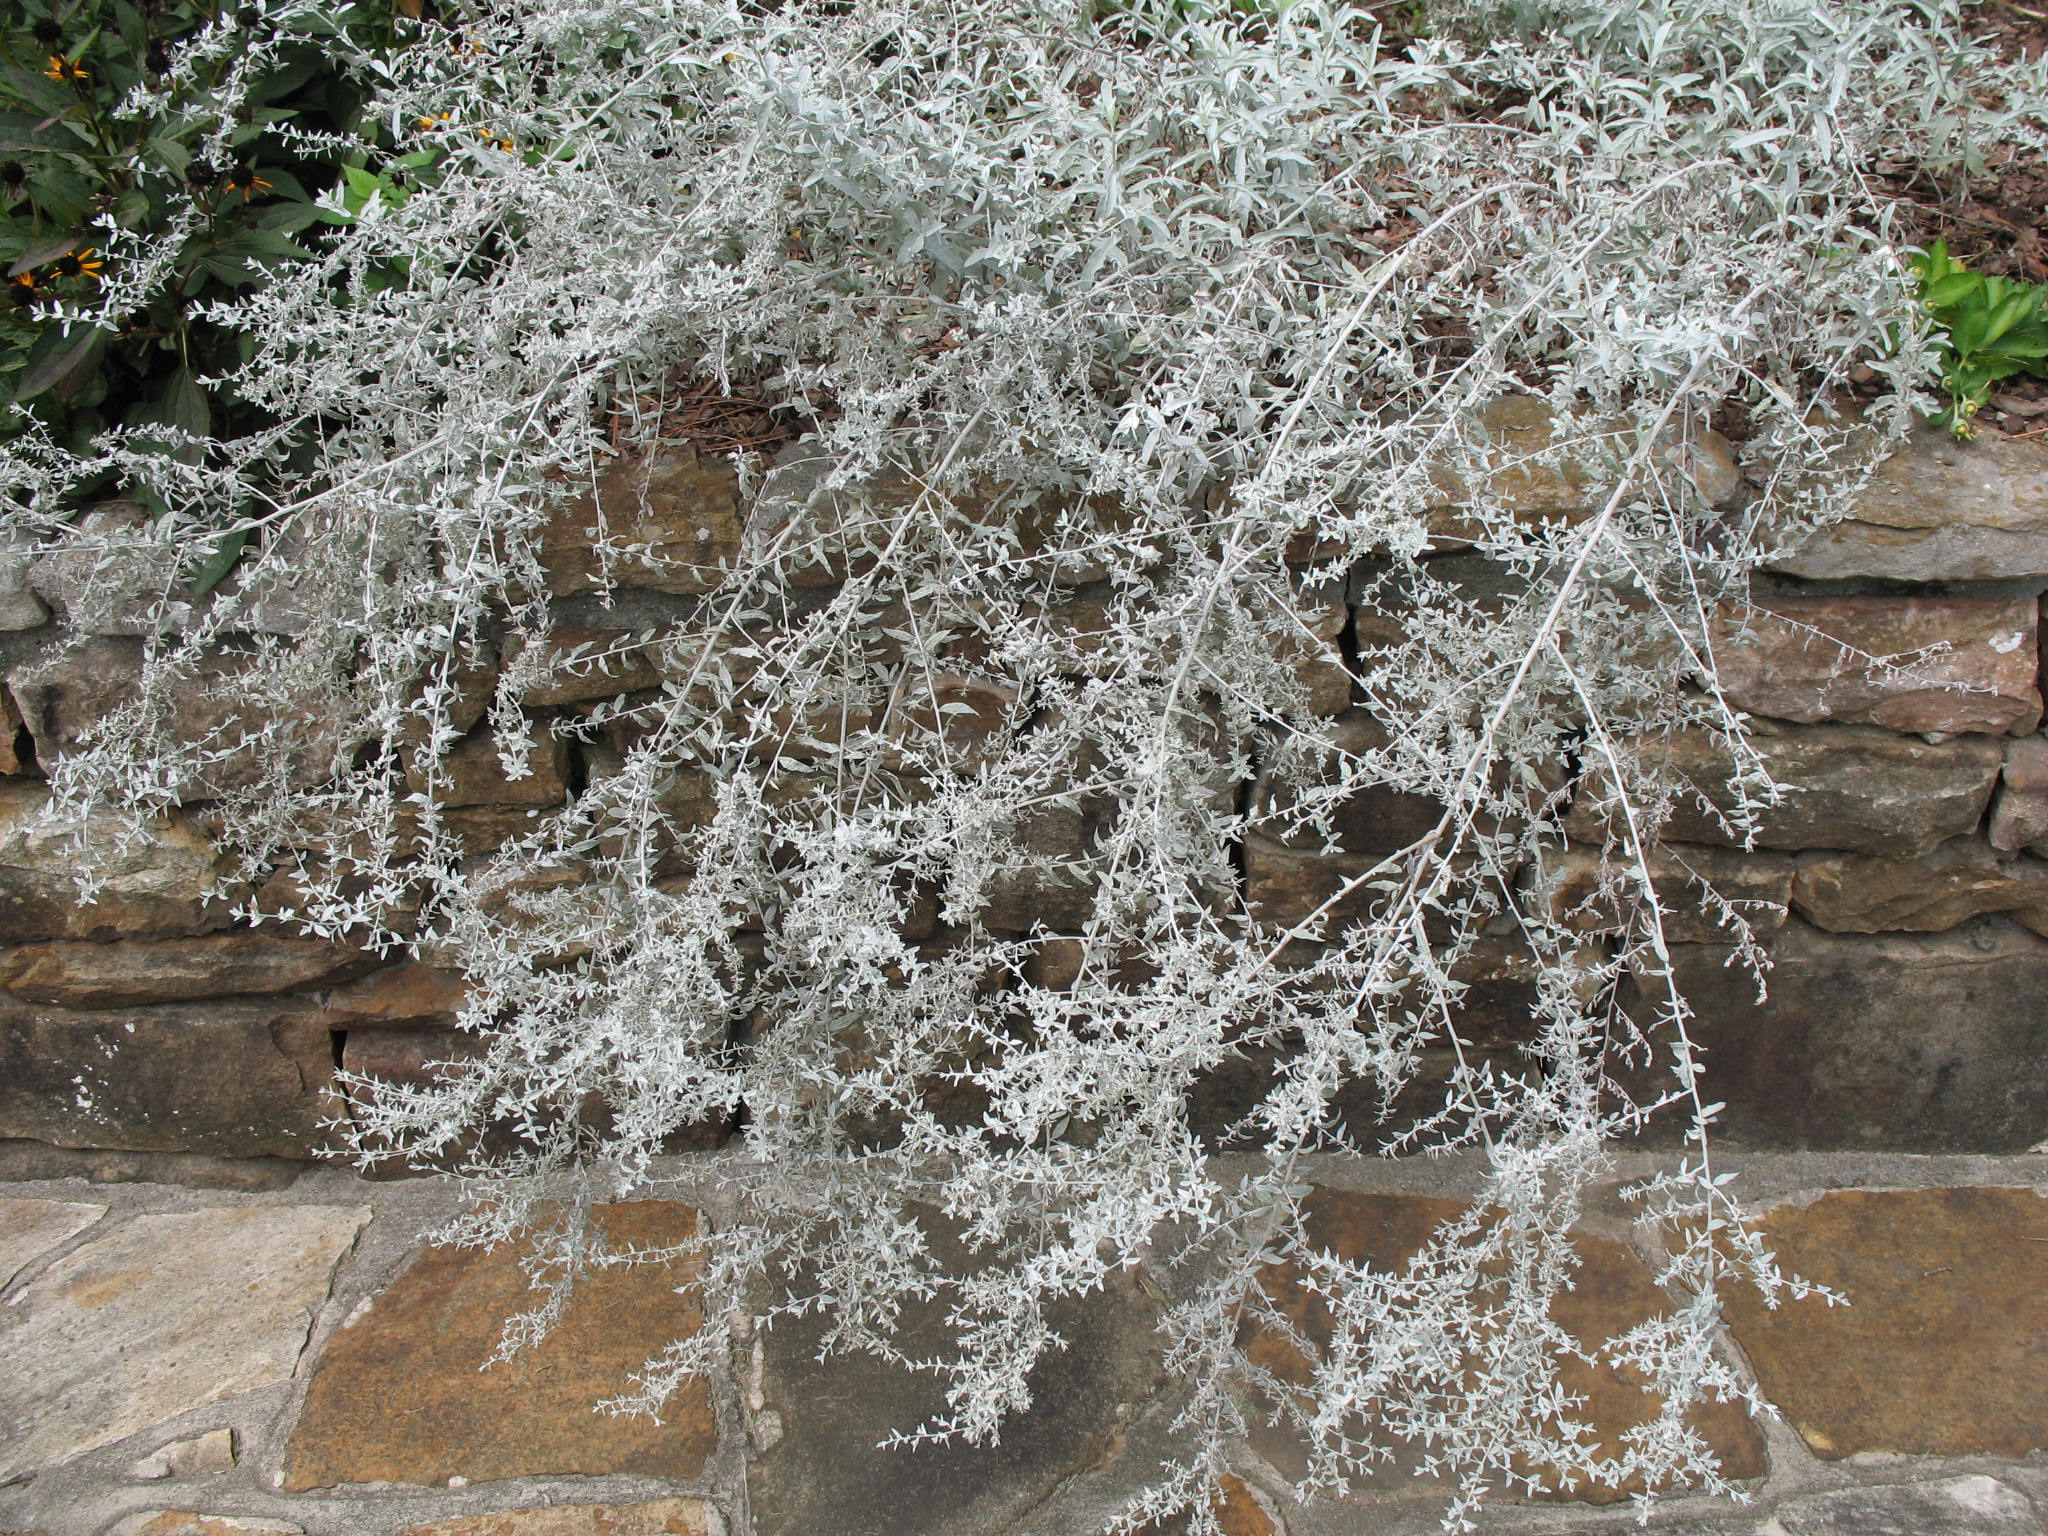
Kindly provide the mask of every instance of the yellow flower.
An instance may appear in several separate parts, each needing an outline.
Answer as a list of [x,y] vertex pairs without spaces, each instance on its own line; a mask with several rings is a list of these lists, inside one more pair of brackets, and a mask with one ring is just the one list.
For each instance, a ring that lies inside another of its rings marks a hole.
[[95,248],[86,249],[59,257],[53,264],[54,269],[59,275],[69,277],[86,276],[97,280],[104,262],[92,259]]
[[418,119],[419,128],[424,131],[433,131],[449,123],[451,114],[443,113],[430,116],[423,116]]
[[47,77],[57,81],[81,82],[89,77],[89,73],[74,62],[61,55],[50,55],[51,67],[44,72]]

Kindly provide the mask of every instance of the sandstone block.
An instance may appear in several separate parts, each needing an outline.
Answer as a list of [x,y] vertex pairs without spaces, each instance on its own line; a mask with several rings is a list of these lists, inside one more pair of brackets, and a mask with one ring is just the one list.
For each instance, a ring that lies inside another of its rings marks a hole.
[[[1462,1212],[1457,1202],[1416,1196],[1366,1195],[1318,1189],[1307,1201],[1308,1229],[1314,1245],[1349,1260],[1399,1272],[1441,1225]],[[1552,1306],[1552,1319],[1588,1351],[1670,1309],[1648,1268],[1621,1244],[1580,1235],[1574,1239],[1580,1262],[1573,1289],[1561,1293]],[[1629,1431],[1654,1417],[1661,1405],[1646,1379],[1574,1358],[1562,1362],[1558,1375],[1567,1389],[1583,1396],[1573,1415],[1592,1429],[1587,1446],[1606,1456],[1624,1453]],[[1768,1468],[1764,1439],[1738,1404],[1710,1403],[1696,1409],[1688,1422],[1715,1450],[1727,1478],[1745,1481],[1763,1476]],[[1297,1267],[1275,1264],[1266,1271],[1265,1290],[1312,1348],[1327,1347],[1337,1324],[1325,1299],[1305,1287]],[[1415,1490],[1425,1447],[1395,1440],[1393,1459],[1352,1480],[1361,1493]],[[1286,1477],[1299,1478],[1307,1469],[1306,1446],[1290,1429],[1266,1424],[1252,1433],[1252,1446]],[[1249,1339],[1249,1355],[1284,1381],[1306,1382],[1308,1365],[1292,1342],[1263,1330]],[[1540,1496],[1613,1504],[1640,1489],[1558,1485],[1553,1478]]]
[[1999,785],[1992,804],[1989,838],[1993,847],[2009,853],[2036,844],[2048,845],[2048,738],[2033,736],[2007,742]]
[[370,1213],[360,1206],[244,1206],[134,1217],[65,1255],[21,1291],[0,1319],[0,1347],[10,1366],[0,1378],[0,1477],[15,1476],[124,1438],[211,1402],[290,1378],[334,1269]]
[[598,474],[593,492],[558,509],[540,533],[540,554],[553,592],[563,595],[600,590],[607,586],[685,594],[716,590],[741,550],[744,528],[734,470],[724,459],[666,443],[620,455]]
[[162,1447],[133,1466],[132,1475],[147,1479],[170,1477],[184,1478],[215,1475],[231,1471],[236,1463],[234,1431],[230,1428],[221,1428],[193,1438],[176,1441]]
[[1940,932],[1987,913],[2006,913],[2036,933],[2048,933],[2048,863],[2023,856],[2001,859],[1987,843],[1973,836],[1951,840],[1917,860],[1897,860],[1866,855],[1826,852],[1801,854],[1792,883],[1792,902],[1801,915],[1816,926],[1835,932],[1871,933],[1885,931]]
[[[749,1423],[762,1452],[750,1470],[749,1495],[758,1536],[972,1536],[1009,1529],[1065,1481],[1099,1464],[1118,1445],[1160,1380],[1153,1308],[1135,1284],[1116,1277],[1102,1294],[1050,1306],[1050,1323],[1068,1343],[1042,1356],[1028,1379],[1034,1408],[1005,1421],[1000,1445],[880,1446],[888,1431],[920,1424],[945,1411],[943,1384],[862,1355],[817,1359],[824,1328],[816,1317],[783,1320],[757,1334],[760,1393]],[[907,1347],[913,1355],[931,1359],[955,1347],[937,1305],[912,1302],[906,1310]],[[953,1258],[943,1233],[934,1233],[936,1251]]]
[[942,764],[968,770],[999,755],[1020,722],[1020,694],[1015,688],[991,678],[952,673],[904,677],[890,707],[888,719],[895,740],[911,750],[934,755]]
[[620,694],[658,687],[661,677],[644,648],[626,630],[562,626],[554,628],[525,647],[508,654],[507,665],[523,675],[527,668],[535,668],[539,679],[521,688],[520,702],[529,707],[561,705],[616,697]]
[[[543,720],[535,725],[524,750],[514,754],[514,763],[525,770],[516,777],[504,764],[497,735],[486,725],[459,740],[437,763],[441,779],[435,790],[444,809],[476,807],[510,808],[545,807],[561,803],[567,794],[568,746]],[[426,791],[430,777],[417,766],[406,775],[416,791]]]
[[1980,1473],[1924,1482],[1856,1487],[1794,1498],[1778,1508],[1775,1524],[1788,1536],[1981,1536],[2035,1536],[2044,1528],[2031,1500],[2018,1490]]
[[331,1037],[317,1008],[283,998],[84,1012],[0,1001],[0,1136],[29,1138],[62,1146],[195,1153],[235,1157],[309,1157],[327,1141],[319,1121],[334,1108],[326,1093],[332,1066]]
[[[2020,1153],[2048,1136],[2048,1100],[2035,1073],[2015,1066],[2039,1060],[2048,1046],[2048,1020],[2038,1003],[2048,979],[2048,943],[1999,917],[1945,934],[1830,935],[1796,922],[1769,939],[1768,998],[1759,1003],[1756,982],[1723,945],[1672,946],[1677,985],[1696,1011],[1689,1033],[1704,1050],[1704,1097],[1727,1105],[1716,1123],[1721,1146],[1816,1151],[1861,1149],[1927,1153]],[[1662,989],[1630,982],[1624,1000],[1646,1021]],[[1652,1125],[1651,1140],[1668,1144],[1684,1131],[1674,1115]],[[1662,1064],[1635,1086],[1660,1094],[1671,1080]]]
[[63,942],[27,945],[0,956],[0,985],[24,1000],[81,1009],[108,1008],[226,996],[308,991],[374,967],[375,958],[332,943],[239,931],[193,938],[105,943]]
[[[1977,830],[2004,755],[1996,739],[1972,734],[1939,745],[1868,726],[1791,724],[1757,728],[1750,737],[1772,781],[1792,789],[1777,805],[1758,809],[1755,842],[1766,849],[1830,848],[1900,858],[1919,857],[1948,839]],[[1675,842],[1740,846],[1742,839],[1726,819],[1734,807],[1728,757],[1709,733],[1688,729],[1639,748],[1645,765],[1669,775],[1679,793],[1662,835]],[[1599,839],[1607,835],[1610,793],[1603,775],[1591,775],[1564,821],[1574,838]]]
[[[1402,849],[1431,834],[1442,817],[1444,807],[1430,796],[1405,792],[1385,784],[1377,784],[1340,797],[1270,768],[1261,775],[1253,789],[1253,815],[1263,820],[1261,834],[1276,845],[1319,852],[1325,841],[1311,825],[1294,832],[1286,829],[1290,819],[1317,811],[1326,817],[1332,842],[1345,854],[1379,856]],[[1331,720],[1322,733],[1335,750],[1349,758],[1363,758],[1386,749],[1390,742],[1384,727],[1365,709],[1348,709]]]
[[292,1522],[248,1517],[204,1514],[189,1511],[151,1510],[131,1515],[112,1528],[107,1536],[303,1536],[304,1527]]
[[[1776,1205],[1757,1222],[1786,1271],[1843,1293],[1852,1305],[1831,1307],[1819,1298],[1785,1301],[1774,1311],[1744,1287],[1729,1288],[1728,1322],[1755,1369],[1760,1386],[1816,1454],[1831,1460],[1863,1453],[2024,1458],[2048,1448],[2048,1394],[2041,1393],[2038,1363],[2048,1351],[2048,1296],[2039,1283],[2042,1244],[2028,1239],[2048,1235],[2048,1200],[2029,1188],[1962,1188],[1912,1191],[1836,1191],[1801,1205]],[[1975,1529],[1939,1521],[1897,1526],[1823,1523],[1817,1516],[1802,1532]]]
[[[2042,705],[2037,680],[2037,607],[2032,599],[1864,596],[1771,597],[1764,605],[1719,608],[1710,638],[1720,688],[1731,704],[1751,713],[1799,722],[1835,721],[1881,725],[1900,732],[2026,734],[2039,724]],[[1891,668],[1877,663],[1937,646],[1947,649]]]
[[[310,787],[329,779],[344,742],[330,714],[304,705],[282,707],[256,693],[257,664],[251,655],[222,652],[210,656],[169,682],[165,719],[172,735],[185,747],[230,754],[192,773],[177,786],[181,800],[210,799],[229,789],[252,787],[270,775],[273,755],[283,760],[277,770],[294,788]],[[141,641],[101,637],[9,672],[7,685],[34,740],[39,761],[49,764],[78,747],[106,716],[135,700],[142,663]]]
[[562,1505],[452,1518],[404,1528],[397,1536],[725,1536],[726,1526],[716,1507],[697,1499],[663,1499],[629,1505]]
[[[1723,924],[1726,906],[1756,933],[1782,928],[1791,898],[1794,864],[1792,856],[1770,852],[1751,853],[1703,845],[1666,844],[1654,849],[1647,862],[1651,890],[1663,910],[1659,925],[1669,942],[1726,942],[1732,935]],[[1549,850],[1525,871],[1522,888],[1529,910],[1572,932],[1615,931],[1644,897],[1633,870],[1617,852],[1576,846]]]
[[[694,1265],[684,1262],[595,1269],[584,1274],[561,1322],[545,1341],[486,1369],[507,1318],[536,1304],[514,1250],[427,1249],[326,1346],[287,1450],[284,1486],[289,1492],[344,1482],[385,1481],[433,1484],[457,1475],[477,1480],[549,1475],[636,1475],[686,1481],[699,1475],[718,1440],[704,1384],[691,1382],[669,1401],[662,1422],[593,1412],[667,1343],[695,1331],[702,1319],[688,1286]],[[597,1208],[593,1218],[608,1242],[657,1248],[690,1242],[697,1230],[694,1210],[670,1202],[634,1202]]]
[[1813,579],[1875,577],[1909,581],[1987,580],[2048,574],[2048,446],[1988,432],[1967,443],[1944,431],[1928,428],[1882,465],[1847,520],[1818,531],[1802,548],[1773,567],[1788,574]]
[[335,1029],[386,1029],[410,1027],[430,1028],[452,1026],[468,998],[468,986],[459,973],[414,962],[404,962],[334,989],[327,999],[328,1024]]
[[420,1086],[440,1081],[446,1076],[441,1064],[469,1060],[480,1054],[483,1042],[478,1035],[455,1028],[351,1029],[343,1044],[341,1064],[345,1071],[393,1084]]
[[[197,935],[228,926],[233,892],[221,882],[222,861],[217,851],[185,818],[175,817],[147,822],[133,838],[122,821],[109,815],[50,827],[39,824],[49,796],[39,783],[0,781],[0,942]],[[73,877],[88,859],[102,871],[105,882],[91,905],[81,904]]]
[[0,1198],[0,1287],[4,1287],[30,1263],[98,1220],[108,1209],[102,1205],[51,1200]]

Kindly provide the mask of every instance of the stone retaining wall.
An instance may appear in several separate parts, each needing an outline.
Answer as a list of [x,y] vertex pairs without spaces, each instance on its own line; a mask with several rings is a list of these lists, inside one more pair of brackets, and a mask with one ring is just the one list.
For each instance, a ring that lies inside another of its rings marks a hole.
[[[477,1374],[515,1293],[511,1258],[421,1250],[446,1194],[434,1180],[370,1184],[318,1161],[336,1064],[402,1081],[461,1051],[459,977],[241,923],[204,828],[206,784],[144,844],[120,849],[98,905],[75,903],[65,849],[33,825],[45,766],[127,687],[139,649],[133,612],[58,560],[0,561],[0,1181],[0,1470],[0,1523],[59,1536],[188,1536],[286,1528],[324,1536],[546,1536],[731,1531],[776,1536],[1037,1536],[1090,1531],[1148,1468],[1174,1404],[1149,1332],[1158,1288],[1132,1284],[1063,1320],[1074,1346],[1043,1369],[1041,1406],[992,1453],[875,1451],[880,1434],[923,1415],[914,1387],[870,1365],[816,1365],[799,1328],[762,1337],[659,1427],[589,1415],[654,1342],[693,1325],[671,1277],[643,1274],[596,1287],[541,1352]],[[1711,810],[1721,790],[1711,743],[1682,736],[1659,746],[1698,786],[1654,872],[1674,897],[1673,949],[1735,1149],[1788,1267],[1853,1294],[1854,1308],[1734,1309],[1727,1340],[1777,1412],[1702,1418],[1730,1473],[1761,1491],[1760,1513],[1678,1506],[1670,1517],[1693,1534],[1919,1531],[2041,1536],[2048,1442],[2048,1202],[2048,1072],[2048,737],[2043,736],[2041,592],[2048,587],[2048,446],[1991,436],[1971,447],[1930,436],[1893,460],[1854,516],[1754,583],[1755,612],[1725,614],[1716,639],[1722,685],[1791,795],[1743,852]],[[651,624],[737,552],[742,523],[722,466],[669,450],[641,496],[615,476],[606,509],[619,536],[703,569],[627,568],[621,608],[596,610],[573,510],[551,532],[561,649]],[[1302,1511],[1284,1493],[1299,1451],[1271,1432],[1244,1444],[1227,1523],[1233,1533],[1397,1533],[1432,1528],[1441,1492],[1397,1464],[1338,1504]],[[1456,1161],[1322,1167],[1316,1219],[1339,1249],[1392,1256],[1477,1185]],[[454,815],[481,852],[605,769],[612,747],[595,732],[542,747],[526,779],[506,780],[480,734],[451,753]],[[1253,916],[1286,921],[1403,837],[1399,797],[1372,796],[1337,815],[1338,853],[1249,839],[1241,895]],[[1617,1201],[1590,1217],[1574,1329],[1614,1331],[1664,1304]],[[1569,922],[1600,886],[1600,785],[1584,783],[1523,899]],[[1381,617],[1333,597],[1306,672],[1336,731],[1367,740],[1376,726],[1351,704],[1343,659]],[[527,699],[546,724],[661,680],[652,650],[595,676],[559,678]],[[675,1198],[616,1207],[607,1218],[644,1235],[682,1232],[717,1203],[684,1159]],[[1553,1494],[1491,1516],[1500,1529],[1593,1532],[1622,1519]],[[1762,1003],[1698,885],[1744,906],[1773,963]],[[999,898],[996,927],[1074,929],[1055,888],[1024,882]],[[1641,1414],[1638,1386],[1588,1373],[1590,1416],[1613,1435]],[[1473,996],[1501,1017],[1497,1049],[1512,1055],[1517,991],[1510,966]],[[1040,831],[1048,859],[1087,834],[1080,814]],[[1857,659],[1940,648],[1903,671]],[[959,702],[996,685],[962,675]],[[707,1126],[699,1161],[727,1137]]]

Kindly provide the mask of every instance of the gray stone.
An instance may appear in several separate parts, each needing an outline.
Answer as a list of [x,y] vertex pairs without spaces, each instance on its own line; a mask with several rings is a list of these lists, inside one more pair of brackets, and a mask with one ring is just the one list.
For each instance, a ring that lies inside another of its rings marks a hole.
[[[1998,739],[1974,734],[1938,744],[1869,726],[1758,723],[1750,739],[1772,781],[1790,790],[1777,805],[1758,808],[1755,845],[1775,849],[1829,848],[1901,858],[1919,857],[1950,838],[1976,831],[2004,758]],[[1733,810],[1728,756],[1709,732],[1684,729],[1638,748],[1646,767],[1669,774],[1677,795],[1662,835],[1677,842],[1741,846],[1742,839],[1726,820]],[[1588,778],[1564,822],[1574,838],[1600,839],[1608,835],[1611,797],[1604,774]]]
[[16,1182],[79,1179],[92,1183],[148,1183],[252,1193],[287,1188],[314,1165],[308,1161],[273,1157],[239,1158],[186,1153],[145,1152],[98,1148],[64,1148],[37,1140],[0,1138],[0,1182]]
[[580,1505],[554,1504],[544,1507],[456,1517],[404,1528],[397,1536],[725,1536],[727,1526],[716,1507],[702,1500],[672,1498],[628,1505]]
[[1800,550],[1773,565],[1779,572],[1812,579],[1875,577],[1909,581],[1988,580],[2048,574],[2048,445],[1987,432],[1966,443],[1946,432],[1928,428],[1882,465],[1846,520],[1818,531]]
[[[2048,1016],[2039,1003],[2048,986],[2048,942],[2001,918],[1987,918],[1947,934],[1828,935],[1796,921],[1768,940],[1768,997],[1759,1003],[1755,979],[1724,945],[1674,945],[1671,951],[1678,989],[1696,1011],[1688,1032],[1704,1052],[1703,1096],[1727,1105],[1716,1124],[1723,1147],[1781,1150],[1881,1150],[1921,1153],[2020,1153],[2048,1137],[2048,1099],[2035,1072],[2022,1068],[2048,1055]],[[1624,987],[1625,1006],[1647,1025],[1663,996],[1662,987],[1635,980]],[[1650,1069],[1623,1078],[1636,1093],[1662,1094],[1672,1081],[1662,1059]],[[1666,1111],[1648,1133],[1652,1143],[1673,1143],[1686,1129],[1675,1111]]]
[[1789,1500],[1775,1514],[1786,1536],[1940,1536],[2041,1536],[2044,1526],[2028,1497],[1991,1477],[1979,1474],[1918,1483],[1880,1485],[1845,1489]]
[[192,607],[177,591],[183,556],[171,542],[153,535],[151,521],[140,504],[116,501],[102,504],[84,514],[73,537],[37,560],[28,578],[33,589],[66,624],[84,634],[111,636],[147,636],[181,629],[191,619]]
[[23,546],[0,544],[0,631],[17,631],[37,628],[49,621],[49,611],[30,585],[30,575],[35,556]]
[[[183,817],[155,819],[135,828],[111,814],[49,826],[40,821],[50,796],[41,784],[17,781],[0,782],[0,943],[201,934],[228,926],[233,892],[220,881],[223,862],[216,849]],[[80,902],[75,877],[87,863],[96,866],[105,880],[91,905]]]
[[220,1428],[197,1437],[171,1442],[134,1465],[131,1475],[151,1480],[167,1477],[183,1478],[214,1475],[231,1471],[236,1463],[234,1431],[230,1428]]
[[2035,851],[2048,853],[2048,738],[2033,736],[2007,742],[1999,785],[1992,804],[1988,838],[1994,848],[2009,852],[2039,844]]
[[320,1122],[338,1107],[327,1096],[333,1064],[330,1034],[317,1007],[285,998],[83,1012],[0,1001],[0,1134],[64,1146],[195,1153],[237,1157],[309,1157],[328,1141]]
[[13,1477],[117,1441],[208,1403],[289,1379],[304,1347],[315,1311],[327,1294],[333,1268],[370,1214],[365,1208],[337,1206],[243,1207],[138,1216],[74,1250],[42,1273],[0,1315],[0,1351],[10,1366],[0,1381],[0,1478]]
[[51,1200],[0,1198],[0,1287],[4,1287],[30,1263],[98,1220],[108,1209],[102,1205]]

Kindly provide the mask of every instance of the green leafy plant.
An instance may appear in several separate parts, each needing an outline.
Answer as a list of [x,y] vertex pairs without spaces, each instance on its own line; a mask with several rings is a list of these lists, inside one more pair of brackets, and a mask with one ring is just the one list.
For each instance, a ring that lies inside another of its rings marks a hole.
[[380,0],[341,5],[218,4],[203,0],[60,0],[0,33],[0,257],[9,301],[0,310],[0,401],[26,408],[0,414],[0,442],[19,436],[33,421],[76,453],[109,428],[166,428],[159,446],[194,465],[206,457],[205,439],[234,436],[257,425],[261,414],[221,381],[252,356],[254,338],[209,318],[210,306],[260,287],[276,270],[313,254],[301,236],[322,217],[315,201],[375,148],[358,119],[371,84],[359,64],[422,34],[416,7]]
[[1927,252],[1909,264],[1918,281],[1918,299],[1943,335],[1938,350],[1951,403],[1939,419],[1961,438],[1972,436],[1971,422],[1996,382],[2023,372],[2048,377],[2048,288],[1973,272],[1951,255],[1944,240],[1936,240]]

